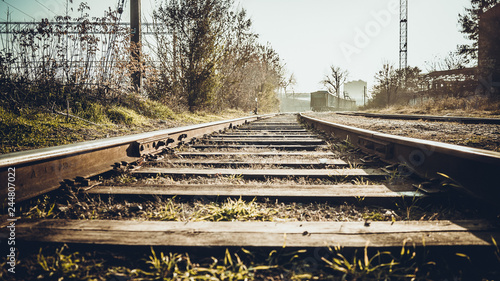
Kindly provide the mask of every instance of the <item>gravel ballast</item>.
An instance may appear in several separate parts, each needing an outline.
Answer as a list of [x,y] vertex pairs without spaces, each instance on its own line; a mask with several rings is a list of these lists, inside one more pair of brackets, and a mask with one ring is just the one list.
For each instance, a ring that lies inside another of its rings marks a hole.
[[500,125],[492,124],[464,124],[456,122],[443,122],[415,120],[380,119],[357,116],[352,116],[340,115],[333,113],[321,113],[313,112],[305,115],[331,122],[375,131],[390,134],[414,138],[436,141],[477,148],[495,151],[500,151]]

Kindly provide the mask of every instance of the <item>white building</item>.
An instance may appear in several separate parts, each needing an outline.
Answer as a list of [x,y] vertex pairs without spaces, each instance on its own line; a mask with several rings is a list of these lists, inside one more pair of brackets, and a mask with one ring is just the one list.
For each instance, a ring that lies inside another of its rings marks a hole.
[[362,106],[366,103],[368,102],[367,97],[364,96],[367,92],[367,81],[357,80],[357,81],[353,81],[347,82],[344,85],[344,92],[347,94],[346,97],[349,96],[351,99],[356,101],[356,105],[358,106]]

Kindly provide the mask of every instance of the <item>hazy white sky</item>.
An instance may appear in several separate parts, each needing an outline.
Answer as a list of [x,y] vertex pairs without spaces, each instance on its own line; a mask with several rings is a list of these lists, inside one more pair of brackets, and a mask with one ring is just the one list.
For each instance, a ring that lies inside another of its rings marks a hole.
[[[328,74],[329,65],[334,64],[350,71],[349,81],[360,79],[368,81],[370,89],[373,85],[373,77],[385,61],[398,66],[399,54],[399,0],[235,0],[241,7],[246,9],[253,22],[253,30],[259,34],[262,43],[269,42],[279,54],[290,73],[294,73],[297,80],[295,92],[311,92],[324,88],[319,82]],[[431,61],[444,56],[450,51],[455,50],[457,45],[466,42],[458,27],[458,14],[470,5],[470,0],[409,0],[408,28],[408,64],[426,70],[426,61]],[[5,21],[8,7],[12,21],[30,21],[34,19],[51,18],[56,14],[65,14],[65,0],[1,0],[0,5],[0,20]],[[118,0],[86,0],[92,10],[90,15],[101,16],[107,7],[116,7]],[[143,15],[149,15],[157,0],[142,0]],[[128,22],[129,0],[127,0],[122,20]]]
[[[373,86],[373,77],[385,61],[399,65],[399,0],[241,0],[241,5],[247,9],[253,20],[255,31],[261,34],[261,40],[270,42],[286,63],[289,71],[294,73],[297,78],[296,92],[310,92],[323,88],[319,82],[328,73],[329,65],[334,64],[350,71],[350,80],[362,79],[369,82],[369,87]],[[437,56],[441,57],[456,49],[457,45],[466,42],[458,27],[458,14],[463,12],[465,7],[469,6],[470,0],[409,0],[408,29],[408,66],[417,66],[425,70],[425,61],[433,60]]]

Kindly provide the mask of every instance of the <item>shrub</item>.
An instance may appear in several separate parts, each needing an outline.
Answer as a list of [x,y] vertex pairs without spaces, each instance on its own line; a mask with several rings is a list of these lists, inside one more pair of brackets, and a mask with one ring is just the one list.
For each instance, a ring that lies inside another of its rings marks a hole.
[[139,125],[143,123],[144,119],[143,117],[139,115],[134,111],[130,109],[120,106],[113,106],[107,110],[107,115],[109,119],[113,122],[118,124],[133,125]]
[[129,108],[133,108],[140,114],[146,117],[156,119],[176,119],[176,115],[171,109],[159,102],[147,99],[135,94],[129,94],[122,103]]
[[90,103],[82,108],[78,113],[79,116],[91,122],[105,124],[110,122],[110,120],[107,115],[107,111],[105,107],[98,103]]

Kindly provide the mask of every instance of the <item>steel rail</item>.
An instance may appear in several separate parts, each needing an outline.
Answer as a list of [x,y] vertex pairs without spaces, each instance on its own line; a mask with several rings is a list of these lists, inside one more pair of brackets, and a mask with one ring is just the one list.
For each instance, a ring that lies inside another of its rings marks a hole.
[[332,134],[338,138],[346,140],[368,153],[378,155],[382,161],[389,163],[402,163],[406,169],[399,171],[409,175],[415,173],[424,178],[447,180],[456,187],[470,194],[487,200],[491,202],[500,199],[500,182],[499,178],[500,166],[500,153],[492,151],[432,141],[392,135],[378,132],[334,123],[307,116],[301,113],[300,118],[307,124],[319,130]]
[[381,114],[377,113],[355,112],[336,112],[341,115],[355,116],[359,116],[371,118],[391,119],[412,120],[423,120],[432,121],[451,122],[455,122],[471,124],[500,124],[500,118],[490,118],[470,117],[448,116],[419,115],[415,114]]
[[0,189],[0,197],[6,200],[8,192],[7,182],[15,168],[15,182],[15,199],[19,202],[59,188],[64,181],[93,176],[111,170],[114,166],[135,161],[148,154],[153,154],[159,152],[168,147],[173,147],[178,144],[210,133],[244,124],[260,119],[275,116],[275,114],[253,116],[181,127],[119,137],[115,137],[53,147],[30,150],[0,155],[0,181],[2,185]]

